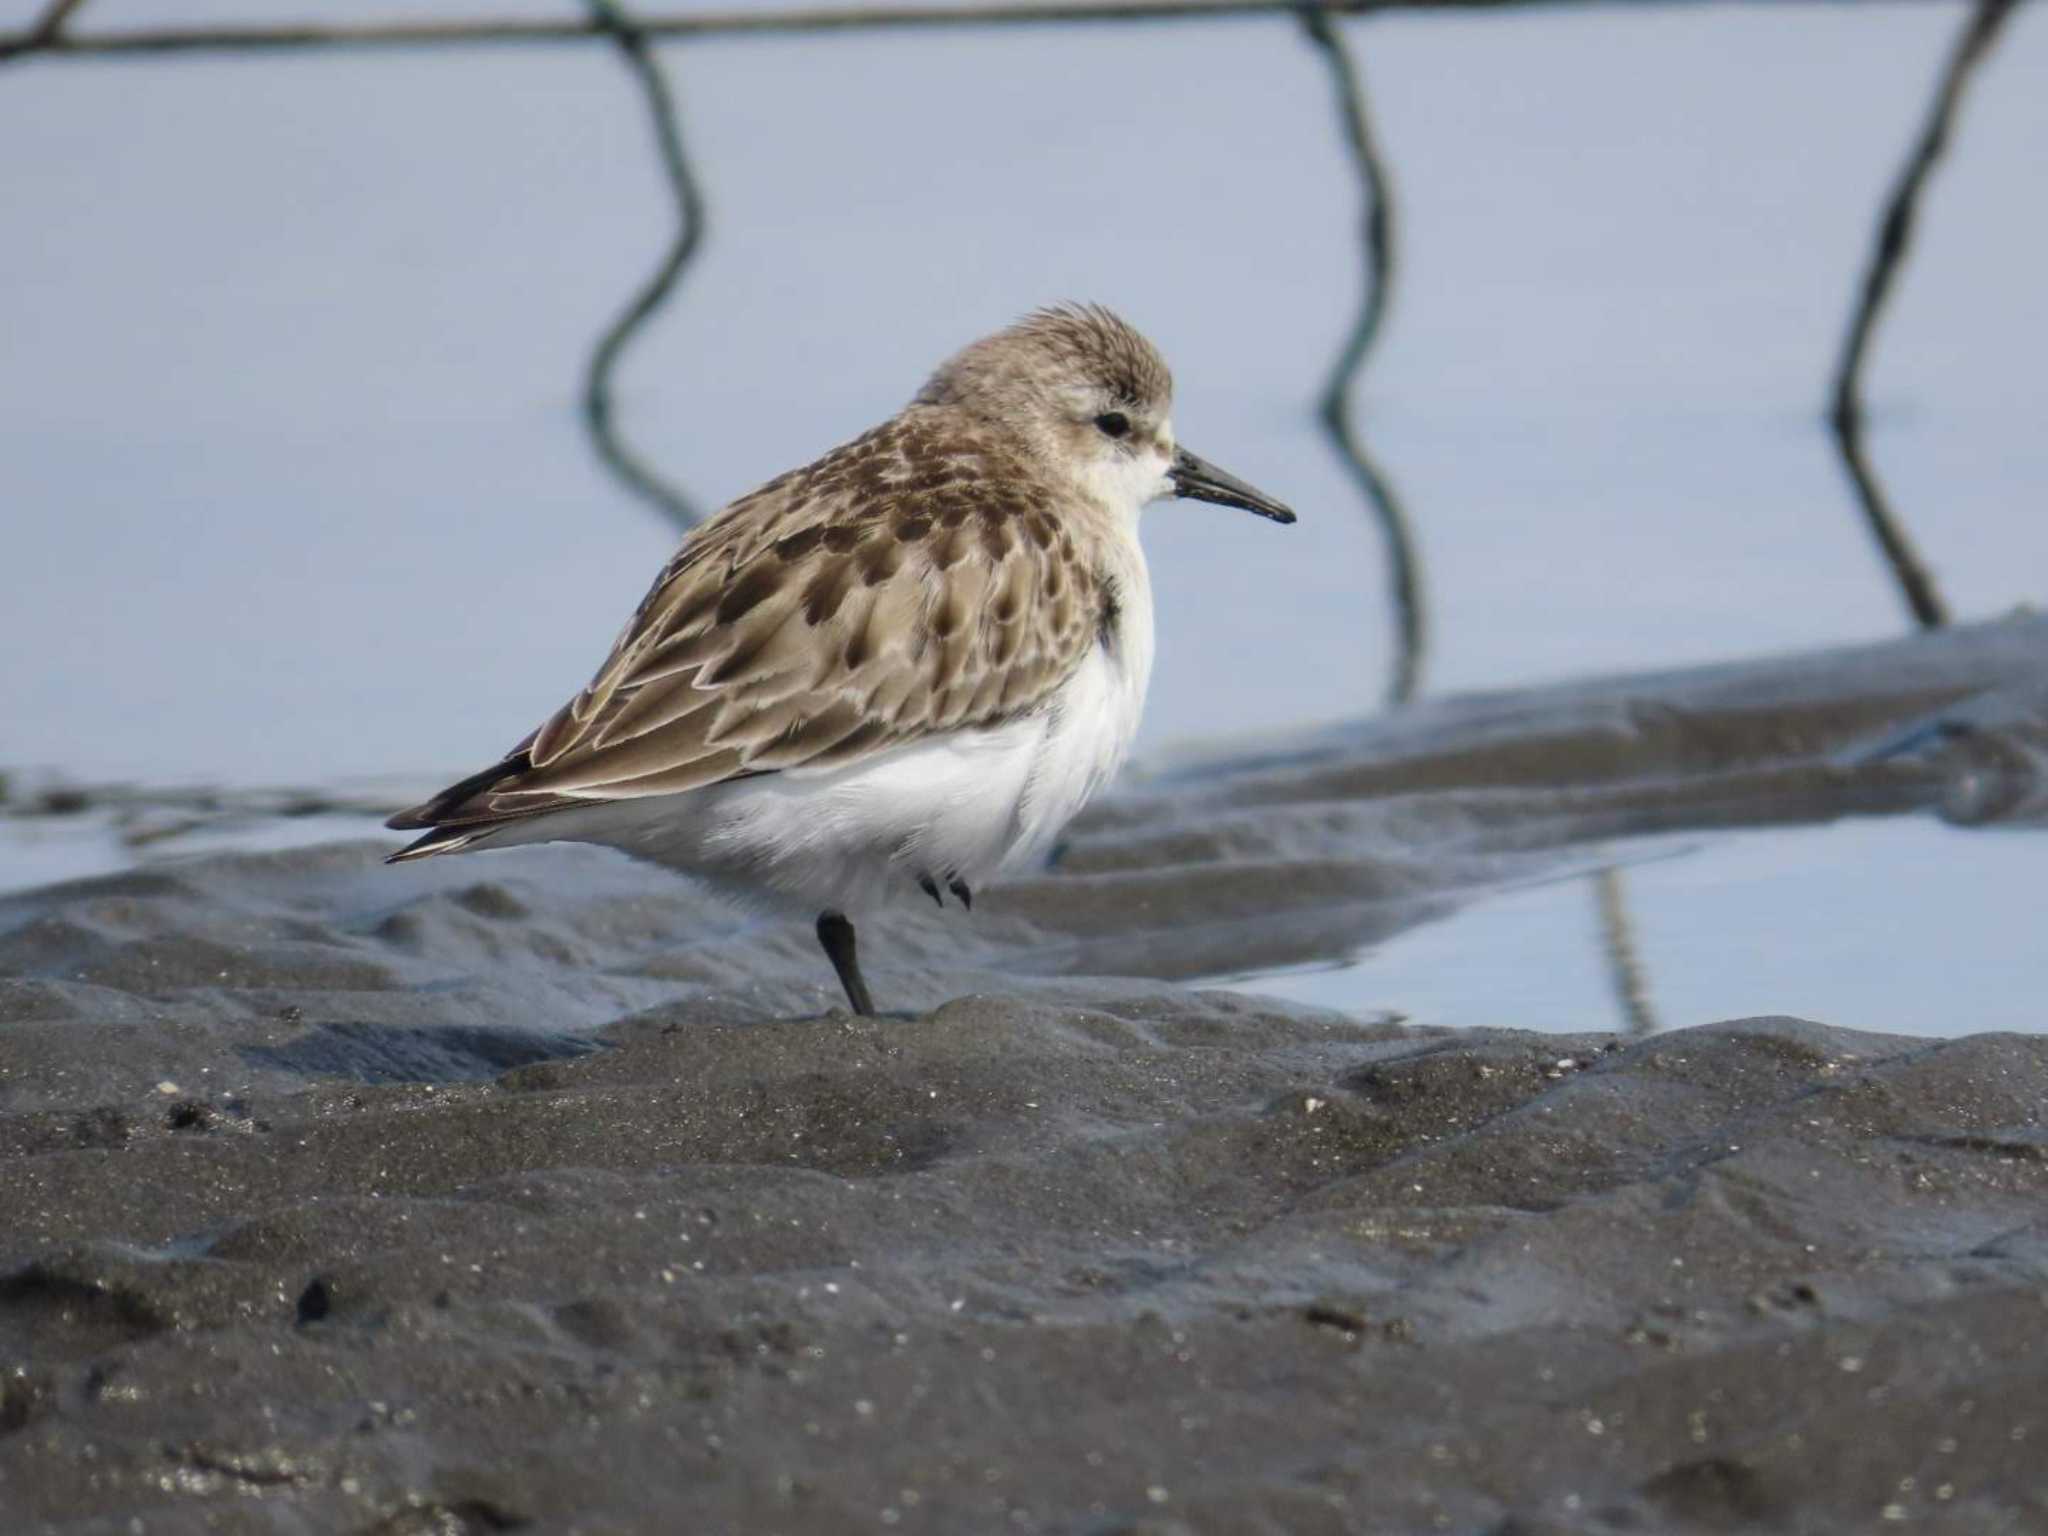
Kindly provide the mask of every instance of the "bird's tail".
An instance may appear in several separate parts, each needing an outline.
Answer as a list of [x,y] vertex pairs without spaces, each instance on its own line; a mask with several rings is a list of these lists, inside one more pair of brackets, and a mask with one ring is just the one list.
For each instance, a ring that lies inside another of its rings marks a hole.
[[523,744],[506,759],[451,786],[426,801],[390,817],[384,825],[395,830],[427,829],[425,835],[387,857],[385,862],[393,863],[466,850],[502,831],[509,824],[551,807],[544,804],[509,811],[493,803],[490,792],[532,768]]
[[471,827],[452,826],[435,828],[403,848],[387,856],[386,864],[415,860],[437,854],[458,852],[472,847],[491,836],[499,827]]

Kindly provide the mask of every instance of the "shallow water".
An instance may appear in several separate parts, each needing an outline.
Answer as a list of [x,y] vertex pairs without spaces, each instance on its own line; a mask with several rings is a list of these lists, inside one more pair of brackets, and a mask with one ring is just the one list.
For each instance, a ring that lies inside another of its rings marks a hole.
[[[2048,1030],[2038,910],[2014,895],[2039,887],[2043,851],[2038,837],[1985,835],[1920,817],[1793,829],[1657,839],[1607,849],[1620,867],[1649,1014],[1659,1029],[1767,1014],[1858,1019],[1877,1029],[1899,1028],[1909,1019],[1932,1034]],[[1397,999],[1404,1014],[1422,1024],[1501,1024],[1560,1031],[1628,1027],[1595,877],[1580,875],[1540,880],[1462,907],[1355,962],[1249,975],[1241,983],[1263,993],[1324,1006],[1354,1008],[1362,997]]]
[[[0,244],[0,483],[10,554],[0,668],[0,767],[100,779],[251,784],[440,779],[505,746],[583,677],[671,539],[593,465],[571,410],[584,347],[654,257],[663,228],[638,104],[599,49],[10,67],[0,87],[8,235]],[[1815,416],[1871,216],[1957,19],[1947,6],[1568,10],[1351,24],[1403,201],[1401,287],[1365,396],[1368,433],[1420,525],[1437,628],[1429,689],[1501,688],[1881,637],[1902,626]],[[1209,508],[1162,508],[1148,528],[1163,630],[1146,745],[1356,717],[1377,697],[1387,655],[1375,543],[1306,411],[1354,288],[1353,205],[1318,64],[1288,23],[706,44],[665,51],[714,208],[706,258],[623,373],[626,430],[704,500],[727,497],[894,408],[938,355],[1032,303],[1073,293],[1113,301],[1159,338],[1178,367],[1183,436],[1304,511],[1287,532]],[[1650,1001],[1666,1025],[1771,1009],[1914,1034],[2038,1027],[2048,962],[2028,932],[2040,842],[1917,818],[1621,845]],[[1984,617],[2037,597],[2048,550],[2033,362],[2048,345],[2048,204],[2029,196],[2048,137],[2048,22],[2028,8],[1980,79],[1877,355],[1873,453],[1961,614]],[[1261,975],[1260,988],[1438,1022],[1604,1027],[1616,1019],[1589,882],[1517,873],[1496,896],[1384,941],[1347,969]],[[26,886],[123,857],[100,830],[45,827],[9,848],[0,886]],[[342,830],[311,820],[247,832],[271,843]],[[145,20],[157,7],[102,0],[94,21]]]

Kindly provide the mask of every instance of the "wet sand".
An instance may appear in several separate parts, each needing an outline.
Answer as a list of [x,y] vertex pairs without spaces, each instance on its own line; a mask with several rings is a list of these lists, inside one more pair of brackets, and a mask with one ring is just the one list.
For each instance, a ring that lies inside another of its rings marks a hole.
[[876,990],[906,1013],[865,1022],[834,1011],[807,932],[741,922],[674,877],[575,847],[384,869],[381,842],[205,859],[0,898],[0,1498],[10,1531],[446,1532],[451,1531],[1658,1532],[2048,1529],[2048,1034],[1912,1039],[1777,1017],[1647,1037],[1424,1030],[1187,984],[1179,979],[1355,947],[1490,880],[1640,829],[1868,813],[2032,817],[2044,621],[2026,620],[1856,653],[1450,704],[1258,754],[1215,754],[1138,783],[1078,828],[1060,870],[957,915],[907,914],[869,937]]

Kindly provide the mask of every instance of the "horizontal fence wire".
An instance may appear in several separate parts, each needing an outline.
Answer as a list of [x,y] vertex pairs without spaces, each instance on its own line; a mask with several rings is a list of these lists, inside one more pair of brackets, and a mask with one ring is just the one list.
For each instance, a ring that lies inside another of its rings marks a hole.
[[[637,28],[653,39],[1042,24],[1125,23],[1291,15],[1302,10],[1303,0],[991,0],[981,4],[924,4],[817,6],[782,10],[736,9],[652,13],[637,18]],[[0,39],[0,59],[12,53],[92,54],[602,41],[610,34],[600,19],[475,18],[353,23],[294,22],[135,27],[38,36],[38,26]],[[1314,7],[1336,15],[1366,15],[1395,12],[1470,12],[1583,7],[1589,0],[1324,0]],[[1779,4],[1782,0],[1628,0],[1634,5]],[[1826,0],[1837,6],[1880,4],[1886,0]],[[79,0],[59,0],[55,9],[73,10]]]

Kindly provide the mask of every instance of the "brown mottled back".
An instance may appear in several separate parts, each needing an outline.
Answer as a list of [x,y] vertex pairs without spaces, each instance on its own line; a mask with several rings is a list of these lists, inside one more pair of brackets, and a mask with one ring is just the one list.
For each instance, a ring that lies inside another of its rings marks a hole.
[[[1118,596],[1080,550],[1130,533],[1090,475],[1090,463],[1140,464],[1140,449],[1164,463],[1171,378],[1152,345],[1109,311],[1087,305],[1045,309],[955,355],[893,420],[732,504],[684,540],[589,683],[504,760],[391,821],[391,826],[450,829],[406,854],[462,845],[496,823],[593,801],[671,794],[766,772],[830,769],[935,733],[997,725],[1043,706],[1113,624]],[[1100,434],[1101,412],[1129,410],[1131,425],[1120,442]]]
[[732,504],[689,538],[660,575],[592,681],[501,764],[407,814],[412,826],[469,826],[597,799],[676,793],[752,773],[835,766],[932,732],[998,723],[1038,706],[1084,657],[1094,638],[1100,599],[1052,496],[996,431],[943,407],[914,405],[897,418]]

